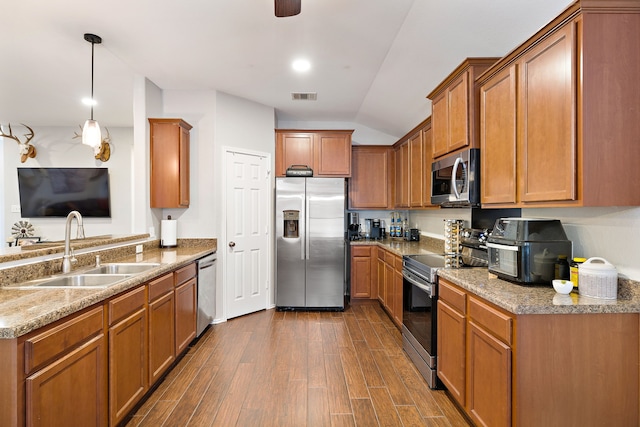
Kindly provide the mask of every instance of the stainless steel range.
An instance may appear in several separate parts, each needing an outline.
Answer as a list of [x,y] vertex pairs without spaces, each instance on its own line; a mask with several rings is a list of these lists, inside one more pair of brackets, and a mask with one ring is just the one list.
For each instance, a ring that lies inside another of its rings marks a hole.
[[439,382],[436,375],[437,335],[436,303],[437,299],[437,270],[444,267],[445,263],[444,256],[435,255],[407,255],[403,257],[403,323],[402,328],[403,348],[427,382],[430,388],[439,388]]

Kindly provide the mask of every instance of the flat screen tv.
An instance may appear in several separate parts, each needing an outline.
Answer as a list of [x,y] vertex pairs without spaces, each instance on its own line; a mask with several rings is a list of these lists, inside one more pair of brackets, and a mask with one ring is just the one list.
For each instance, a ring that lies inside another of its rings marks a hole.
[[66,217],[71,210],[78,210],[83,217],[110,217],[110,199],[109,176],[107,168],[17,168],[21,211],[21,216],[26,218],[49,217]]

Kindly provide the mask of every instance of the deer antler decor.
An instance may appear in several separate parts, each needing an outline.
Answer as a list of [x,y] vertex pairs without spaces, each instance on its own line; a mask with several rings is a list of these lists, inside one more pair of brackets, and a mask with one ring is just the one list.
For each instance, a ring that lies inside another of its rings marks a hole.
[[[107,127],[105,127],[107,134],[102,140],[100,145],[94,148],[95,159],[105,162],[110,159],[110,141],[111,143],[110,134]],[[78,138],[82,138],[82,129],[83,129],[81,125],[79,125],[80,129],[81,129],[80,133],[74,131],[74,136],[72,139]]]
[[29,133],[25,134],[26,140],[25,142],[20,141],[20,140],[17,136],[13,135],[12,129],[10,124],[8,124],[9,134],[5,134],[0,124],[0,136],[3,137],[15,140],[19,146],[19,150],[21,157],[21,163],[23,163],[29,158],[36,158],[36,149],[30,142],[34,136],[34,132],[29,126],[22,124],[22,126],[26,127],[29,131]]

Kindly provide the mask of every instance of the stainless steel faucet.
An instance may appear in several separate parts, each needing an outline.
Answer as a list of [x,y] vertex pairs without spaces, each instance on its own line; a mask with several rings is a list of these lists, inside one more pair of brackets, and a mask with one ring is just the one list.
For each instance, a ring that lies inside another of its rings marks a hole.
[[62,265],[62,272],[67,273],[71,271],[71,264],[77,261],[73,255],[73,252],[70,247],[70,226],[73,218],[75,217],[78,222],[76,239],[85,239],[83,224],[83,220],[81,214],[77,211],[71,211],[67,216],[66,220],[65,231],[65,244],[63,260]]

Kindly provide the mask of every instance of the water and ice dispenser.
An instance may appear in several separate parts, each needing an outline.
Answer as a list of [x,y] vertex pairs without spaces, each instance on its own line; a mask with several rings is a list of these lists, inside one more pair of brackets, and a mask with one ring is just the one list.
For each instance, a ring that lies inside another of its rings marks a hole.
[[284,226],[283,229],[283,238],[299,238],[299,210],[284,210],[283,213]]

